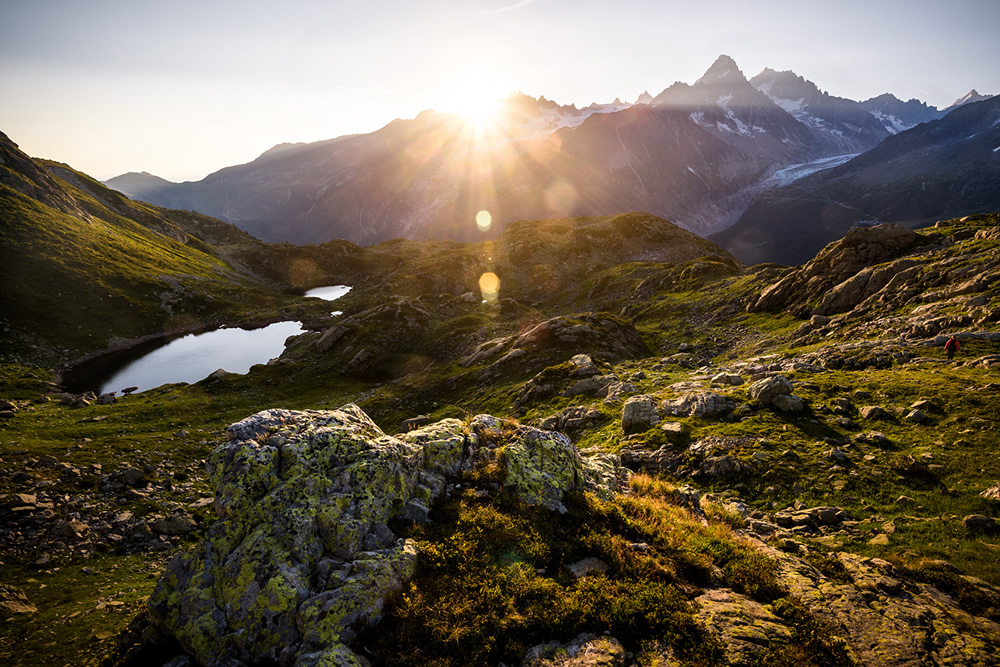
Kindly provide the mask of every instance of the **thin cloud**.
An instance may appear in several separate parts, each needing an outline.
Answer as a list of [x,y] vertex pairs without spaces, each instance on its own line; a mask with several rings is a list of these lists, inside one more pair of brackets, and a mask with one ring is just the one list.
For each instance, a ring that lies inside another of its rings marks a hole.
[[534,3],[535,0],[521,0],[521,2],[497,9],[480,12],[480,15],[488,15],[511,11],[516,10]]

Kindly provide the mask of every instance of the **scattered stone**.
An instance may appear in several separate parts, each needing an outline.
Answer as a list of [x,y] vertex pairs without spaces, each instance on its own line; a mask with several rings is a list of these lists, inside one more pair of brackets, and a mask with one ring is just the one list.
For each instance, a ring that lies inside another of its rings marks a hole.
[[994,483],[994,485],[980,493],[980,496],[986,499],[991,500],[996,500],[1000,501],[1000,482]]
[[928,424],[931,420],[926,414],[919,410],[914,409],[905,415],[905,419],[908,421],[919,424]]
[[855,440],[861,443],[865,443],[880,446],[885,446],[889,445],[891,441],[889,439],[885,434],[877,431],[870,431],[856,436]]
[[831,409],[838,414],[847,415],[853,414],[856,410],[853,404],[847,399],[843,398],[835,398],[830,403]]
[[886,420],[890,418],[890,414],[880,406],[865,406],[860,409],[860,413],[863,418],[871,420]]
[[668,439],[675,441],[681,439],[685,434],[685,428],[683,423],[670,421],[672,422],[662,422],[659,426],[660,430],[664,432],[667,435]]
[[585,406],[571,406],[554,415],[541,419],[537,426],[543,430],[568,432],[590,427],[604,419],[604,415],[599,410]]
[[146,473],[139,469],[134,467],[127,467],[121,471],[121,479],[124,484],[130,487],[135,487],[140,485],[146,481]]
[[660,405],[660,409],[666,414],[674,416],[687,416],[710,417],[731,412],[736,409],[737,403],[725,396],[713,393],[688,393],[677,399],[670,399],[663,401]]
[[403,421],[400,427],[400,431],[405,433],[426,425],[432,421],[428,415],[421,414]]
[[744,381],[743,377],[737,374],[725,373],[719,373],[711,379],[711,385],[728,386],[735,386],[742,385]]
[[197,523],[190,516],[180,514],[167,517],[160,517],[155,519],[150,522],[150,529],[155,533],[165,535],[184,535],[192,531],[197,527]]
[[971,532],[982,532],[993,531],[996,527],[996,522],[993,518],[982,515],[969,515],[963,518],[964,527]]
[[886,546],[890,544],[890,539],[888,535],[883,533],[875,536],[868,541],[868,544],[875,546]]
[[810,319],[810,324],[814,327],[820,327],[824,326],[828,324],[832,321],[832,318],[822,315],[813,315]]
[[622,449],[620,454],[622,463],[630,469],[635,470],[644,470],[650,472],[675,471],[683,459],[681,455],[668,446],[661,447],[654,451],[627,446]]
[[19,614],[34,613],[38,611],[36,607],[29,601],[25,593],[20,589],[6,584],[0,583],[0,618],[4,618]]
[[781,394],[774,397],[771,402],[774,407],[784,412],[799,412],[805,410],[804,402],[801,397],[791,394]]
[[580,579],[593,573],[606,574],[609,570],[609,565],[602,560],[592,557],[588,557],[574,563],[565,565],[566,569],[572,573],[575,578]]
[[832,460],[839,464],[846,464],[850,462],[848,455],[842,449],[834,447],[827,454],[827,458]]
[[554,641],[533,647],[527,651],[523,661],[523,667],[623,667],[629,663],[629,653],[615,637],[590,634],[581,634],[566,644]]

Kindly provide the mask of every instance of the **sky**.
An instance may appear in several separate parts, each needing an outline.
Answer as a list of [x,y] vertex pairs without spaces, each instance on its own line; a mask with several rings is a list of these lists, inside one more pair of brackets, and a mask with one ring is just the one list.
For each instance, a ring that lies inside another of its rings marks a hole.
[[146,171],[174,181],[197,180],[225,166],[248,162],[277,143],[314,141],[376,130],[396,118],[412,118],[425,109],[453,111],[516,91],[582,107],[594,102],[633,101],[646,89],[654,96],[676,81],[694,83],[722,53],[731,56],[749,79],[765,68],[794,71],[830,94],[860,101],[886,92],[944,108],[973,88],[984,94],[1000,94],[1000,0],[757,0],[714,0],[710,3],[665,0],[293,0],[1,0],[0,5],[0,130],[31,156],[59,160],[102,180],[130,171]]

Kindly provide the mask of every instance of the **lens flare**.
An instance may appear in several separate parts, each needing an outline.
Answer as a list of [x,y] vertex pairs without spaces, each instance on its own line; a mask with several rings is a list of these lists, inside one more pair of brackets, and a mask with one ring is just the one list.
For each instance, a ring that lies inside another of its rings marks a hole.
[[479,285],[482,295],[483,301],[489,303],[495,303],[498,299],[500,284],[500,280],[496,274],[492,272],[485,272],[479,279]]
[[488,210],[480,210],[475,217],[476,224],[480,231],[486,232],[490,230],[492,223],[492,217]]

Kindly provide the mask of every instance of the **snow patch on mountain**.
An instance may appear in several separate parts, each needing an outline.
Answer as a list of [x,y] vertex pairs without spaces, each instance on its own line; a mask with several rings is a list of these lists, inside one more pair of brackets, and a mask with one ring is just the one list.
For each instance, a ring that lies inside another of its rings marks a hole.
[[896,117],[890,114],[886,114],[880,111],[875,110],[870,112],[875,118],[881,122],[886,129],[888,131],[892,134],[896,134],[912,128],[914,126],[905,123]]
[[766,133],[765,129],[758,126],[749,126],[742,121],[728,105],[733,98],[733,94],[726,94],[721,96],[716,100],[716,104],[726,113],[726,115],[735,126],[735,130],[728,125],[730,124],[719,121],[717,123],[717,128],[721,131],[738,134],[747,137],[752,137],[759,133]]

